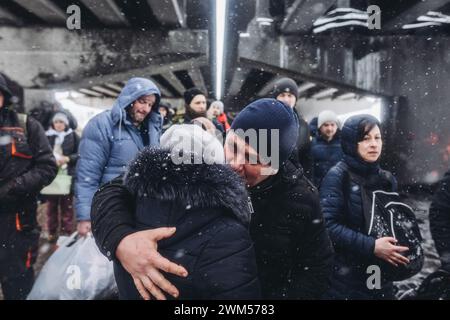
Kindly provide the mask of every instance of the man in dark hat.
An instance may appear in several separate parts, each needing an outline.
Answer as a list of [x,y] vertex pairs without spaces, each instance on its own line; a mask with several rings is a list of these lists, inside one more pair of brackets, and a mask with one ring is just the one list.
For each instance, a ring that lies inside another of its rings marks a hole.
[[[207,107],[207,102],[206,95],[202,91],[194,87],[189,89],[184,92],[185,106],[185,110],[184,123],[186,124],[190,123],[197,124],[195,120],[199,118],[203,118],[207,119],[207,113],[206,115]],[[216,135],[218,136],[223,135],[225,131],[223,127],[216,119],[211,119],[212,122],[218,131],[220,133]]]
[[311,141],[310,129],[308,124],[295,107],[298,99],[298,87],[295,81],[289,78],[282,78],[275,82],[274,86],[270,94],[270,96],[284,103],[292,108],[299,124],[299,133],[296,148],[292,155],[293,164],[301,164],[306,176],[310,179],[312,179],[312,160],[310,155]]

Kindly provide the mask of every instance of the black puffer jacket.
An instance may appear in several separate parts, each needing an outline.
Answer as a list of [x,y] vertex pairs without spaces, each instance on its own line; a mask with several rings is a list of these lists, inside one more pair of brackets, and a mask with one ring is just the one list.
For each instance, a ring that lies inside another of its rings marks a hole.
[[[168,151],[147,148],[131,163],[124,181],[126,188],[136,197],[130,201],[135,202],[135,213],[133,225],[127,226],[136,230],[142,230],[168,226],[174,226],[178,229],[175,235],[158,243],[158,251],[168,259],[185,267],[190,275],[186,278],[180,278],[166,273],[166,277],[180,290],[180,299],[260,299],[260,292],[253,246],[247,227],[250,217],[245,187],[239,177],[225,165],[174,165]],[[110,222],[98,218],[98,213],[104,215],[110,204],[110,199],[102,196],[102,190],[94,196],[92,220],[95,238],[102,248],[106,247],[105,230],[110,229]],[[140,299],[131,277],[123,268],[118,261],[115,261],[115,274],[121,299]],[[114,213],[108,212],[109,218],[114,219]],[[116,227],[114,232],[121,234],[120,229]],[[106,238],[115,237],[109,233]],[[107,225],[103,226],[102,221]]]
[[57,167],[48,140],[42,127],[37,121],[30,117],[28,117],[25,124],[21,123],[16,112],[15,112],[4,107],[0,109],[0,137],[9,143],[0,143],[0,214],[5,213],[13,213],[25,211],[35,215],[36,197],[44,186],[49,184],[54,178],[57,171]]
[[443,268],[450,272],[450,171],[448,171],[440,183],[439,188],[434,197],[430,207],[430,226],[433,239],[437,250],[440,256]]
[[271,299],[319,299],[327,288],[332,263],[333,253],[332,245],[325,227],[320,206],[317,190],[304,176],[302,170],[289,161],[278,174],[251,188],[250,193],[254,211],[251,223],[251,234],[255,244],[259,277],[261,282],[263,297]]
[[330,169],[323,180],[320,189],[321,203],[327,227],[336,252],[330,289],[326,295],[326,299],[365,299],[389,299],[393,298],[392,283],[382,279],[381,289],[375,290],[368,289],[367,284],[368,275],[367,267],[371,265],[379,265],[379,260],[374,253],[376,239],[366,234],[365,228],[366,224],[361,190],[384,190],[390,192],[397,191],[397,182],[393,175],[381,169],[378,162],[369,163],[362,160],[357,151],[358,137],[358,129],[362,121],[366,119],[366,115],[356,115],[347,120],[342,130],[341,142],[344,154],[343,160]]

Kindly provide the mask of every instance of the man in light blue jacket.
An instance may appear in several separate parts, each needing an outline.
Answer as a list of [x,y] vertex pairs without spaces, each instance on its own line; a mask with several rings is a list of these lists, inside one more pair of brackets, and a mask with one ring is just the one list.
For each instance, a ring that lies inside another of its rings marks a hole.
[[75,207],[78,224],[77,231],[83,236],[91,230],[90,215],[92,197],[99,187],[124,172],[128,162],[132,160],[138,152],[146,146],[158,146],[162,128],[162,119],[159,113],[160,92],[153,82],[144,78],[132,78],[126,84],[113,106],[112,110],[108,110],[99,114],[89,121],[83,132],[79,150],[79,158],[76,173],[75,198]]

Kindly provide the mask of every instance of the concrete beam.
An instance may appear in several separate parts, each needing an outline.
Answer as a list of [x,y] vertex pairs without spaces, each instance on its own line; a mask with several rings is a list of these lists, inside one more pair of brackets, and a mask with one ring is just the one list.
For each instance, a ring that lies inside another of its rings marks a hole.
[[97,97],[101,97],[105,96],[103,94],[89,89],[82,88],[78,90],[80,92],[86,95],[91,96]]
[[[153,75],[162,74],[168,70],[173,71],[185,70],[194,66],[198,67],[207,65],[207,61],[206,57],[201,57],[199,58],[194,58],[177,62],[170,63],[162,65],[160,64],[149,65],[143,68],[131,69],[126,71],[114,73],[104,74],[97,76],[84,78],[76,82],[65,82],[49,85],[49,87],[56,88],[76,89],[86,87],[91,87],[95,85],[102,85],[103,83],[120,82],[125,84],[128,79],[132,77],[145,77],[149,78]],[[156,85],[158,81],[152,80]]]
[[120,86],[112,83],[106,83],[105,86],[120,93],[122,91],[123,87],[124,86]]
[[168,72],[164,72],[159,74],[166,79],[177,92],[181,95],[183,95],[183,94],[186,89],[182,83],[176,76],[173,72],[174,71],[170,71]]
[[266,97],[273,89],[276,81],[280,79],[282,77],[280,76],[276,76],[275,78],[270,81],[266,84],[264,86],[258,93],[257,95],[261,97]]
[[107,26],[129,26],[129,23],[125,15],[113,0],[81,0],[82,3],[92,11],[97,18]]
[[326,89],[328,88],[320,86],[316,86],[307,90],[300,92],[298,96],[299,99],[302,98],[308,99],[313,98],[314,95],[324,90],[328,90]]
[[421,15],[425,15],[428,11],[432,11],[437,9],[447,4],[449,0],[428,0],[424,1],[420,1],[414,5],[403,11],[396,17],[386,22],[382,22],[382,30],[395,30],[401,29],[403,25],[413,22]]
[[194,83],[194,85],[198,88],[203,92],[207,93],[207,90],[205,82],[202,74],[199,68],[193,68],[188,70],[188,73],[190,77]]
[[[341,36],[312,35],[308,36],[297,35],[295,36],[267,37],[252,37],[240,40],[239,49],[239,60],[241,64],[253,68],[257,68],[288,77],[318,84],[328,87],[336,88],[343,91],[365,94],[392,95],[388,88],[382,87],[381,74],[382,50],[389,50],[389,40],[381,36],[371,36],[350,37],[345,35]],[[361,52],[363,58],[355,59],[351,52]],[[281,46],[287,50],[280,50]],[[279,59],[282,54],[284,59]]]
[[113,91],[100,86],[94,86],[90,89],[98,92],[99,92],[107,96],[112,97],[118,97],[119,95],[120,94],[115,91]]
[[351,93],[341,93],[338,95],[334,95],[333,99],[344,100],[355,99],[357,94],[349,92]]
[[0,23],[3,24],[9,24],[19,26],[23,25],[23,20],[16,15],[12,13],[8,10],[0,7]]
[[310,31],[313,25],[314,21],[325,13],[336,1],[334,0],[296,0],[288,10],[286,15],[282,23],[281,28],[282,33],[293,33],[295,32],[306,33]]
[[179,0],[147,0],[148,5],[150,6],[154,14],[157,18],[160,23],[164,26],[175,27],[179,27],[186,28],[186,12],[185,1],[181,0],[181,5]]
[[334,88],[328,88],[323,90],[322,90],[317,93],[316,93],[313,95],[312,96],[313,99],[320,99],[332,97],[334,93],[338,91],[338,89]]
[[300,93],[309,89],[317,85],[315,83],[307,82],[299,86],[298,91],[298,93]]
[[235,96],[239,93],[241,88],[245,81],[250,70],[249,68],[240,65],[236,67],[227,95],[234,96]]
[[41,19],[49,23],[53,23],[59,25],[65,25],[67,17],[66,13],[57,6],[50,0],[32,0],[34,1],[26,0],[13,0],[18,4],[33,14],[37,16]]
[[170,91],[169,89],[168,89],[158,81],[152,77],[148,77],[159,89],[163,97],[167,98],[168,97],[172,97],[173,95]]
[[[160,65],[169,65],[174,62],[181,61],[187,61],[191,58],[206,55],[207,47],[207,31],[191,31],[187,30],[167,33],[160,32],[123,29],[107,29],[71,31],[65,28],[28,28],[0,27],[0,70],[11,77],[25,87],[44,87],[61,83],[75,83],[82,82],[86,78],[96,79],[105,75],[122,73],[124,77],[112,82],[126,81],[129,74],[135,72],[142,74],[139,70],[149,71],[149,67],[156,68],[161,71]],[[95,84],[83,83],[82,87],[90,87],[98,83],[94,80]],[[190,68],[189,63],[186,68]]]

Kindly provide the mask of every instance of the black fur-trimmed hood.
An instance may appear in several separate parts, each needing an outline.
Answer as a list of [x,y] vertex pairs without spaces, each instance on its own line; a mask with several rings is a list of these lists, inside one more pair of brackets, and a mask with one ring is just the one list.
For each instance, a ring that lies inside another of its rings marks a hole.
[[220,164],[175,164],[172,160],[170,151],[152,147],[147,147],[130,163],[124,178],[124,183],[127,188],[136,195],[150,197],[164,201],[176,201],[192,208],[214,208],[221,207],[228,208],[243,224],[248,224],[250,220],[250,213],[248,205],[248,194],[242,179],[226,165]]

